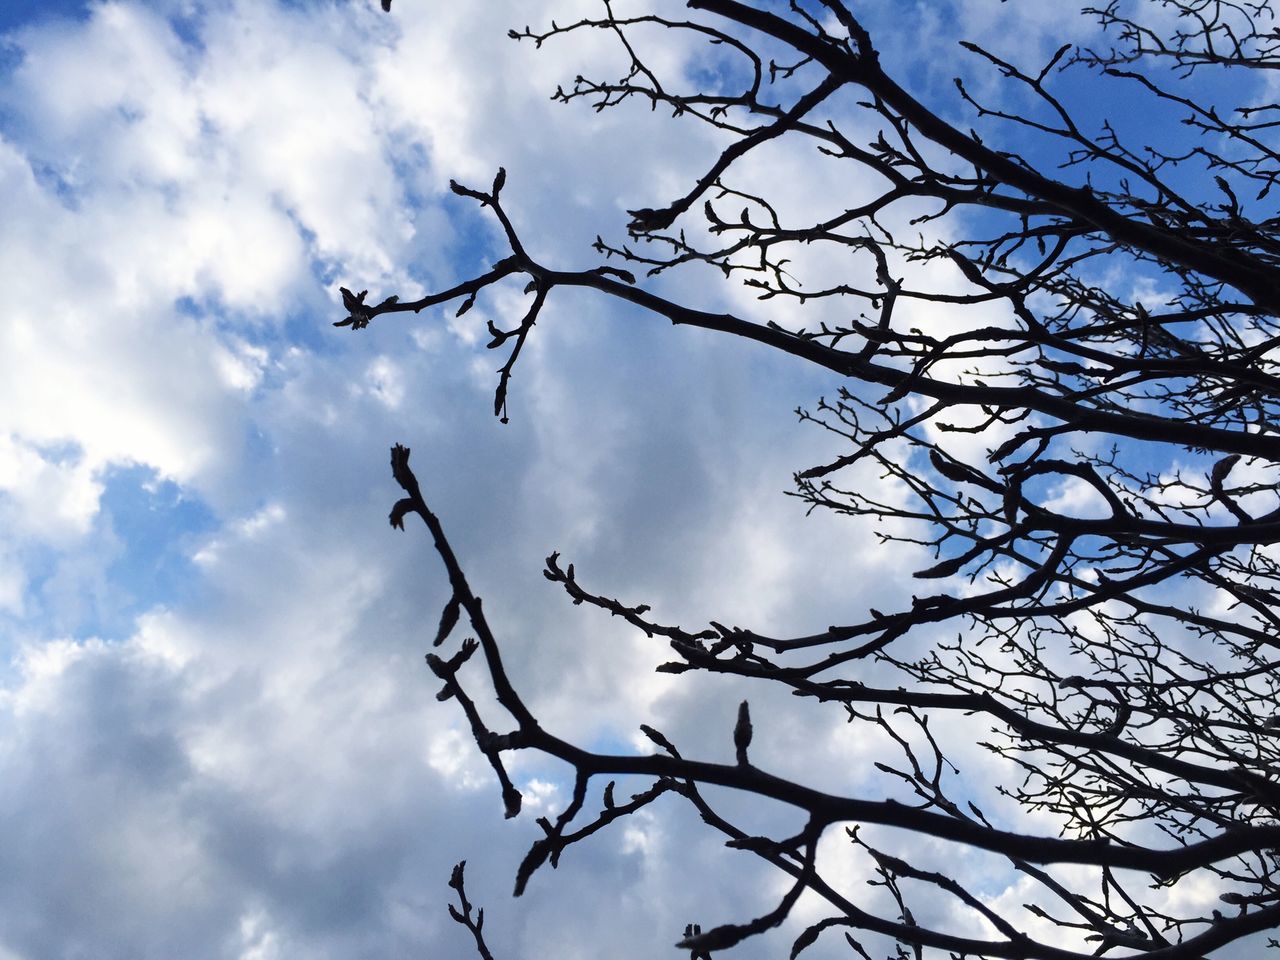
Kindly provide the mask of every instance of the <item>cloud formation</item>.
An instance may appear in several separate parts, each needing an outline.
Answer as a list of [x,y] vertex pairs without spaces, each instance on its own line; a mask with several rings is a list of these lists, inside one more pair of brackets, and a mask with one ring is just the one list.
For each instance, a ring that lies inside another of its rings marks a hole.
[[[638,167],[645,133],[614,118],[552,108],[545,95],[564,66],[505,39],[498,13],[405,11],[392,21],[353,5],[111,3],[92,4],[81,16],[32,22],[6,38],[14,55],[1,89],[0,176],[8,203],[0,277],[8,296],[0,412],[0,611],[8,633],[0,721],[4,777],[0,945],[8,956],[356,957],[458,948],[460,932],[442,912],[448,868],[465,855],[505,955],[595,955],[602,943],[641,956],[676,939],[692,897],[731,916],[741,882],[710,897],[670,889],[669,875],[693,823],[642,821],[571,858],[559,883],[538,884],[520,905],[505,901],[515,863],[532,836],[531,819],[504,825],[489,776],[452,708],[438,704],[420,657],[444,589],[425,542],[386,529],[388,445],[412,442],[452,531],[511,641],[513,669],[565,732],[627,744],[637,721],[691,709],[650,670],[662,651],[594,621],[574,619],[538,574],[541,555],[560,546],[602,577],[691,616],[709,617],[749,589],[761,617],[802,601],[784,596],[785,523],[799,511],[777,496],[800,449],[786,411],[822,385],[784,378],[766,360],[693,337],[673,348],[659,327],[565,298],[524,361],[506,430],[489,417],[494,364],[471,327],[423,317],[356,338],[330,329],[338,280],[412,292],[490,257],[483,219],[443,190],[448,176],[488,178],[499,162],[510,166],[514,212],[523,225],[560,224],[531,238],[546,256],[580,264],[594,230],[651,189]],[[561,800],[560,772],[534,764],[520,773],[534,814]],[[741,446],[761,425],[782,444],[776,459],[747,459]],[[652,175],[670,177],[698,143],[678,138]],[[515,310],[515,292],[481,304],[471,319]],[[561,52],[570,61],[606,55],[593,39]],[[566,927],[563,902],[581,903],[583,915]],[[724,535],[708,549],[698,531],[709,526]],[[565,139],[596,147],[563,152]]]
[[[0,284],[7,302],[0,338],[0,760],[0,960],[52,957],[354,958],[466,953],[466,934],[443,911],[449,867],[467,857],[471,896],[486,905],[491,943],[502,957],[650,957],[668,948],[689,920],[712,924],[769,908],[778,880],[706,835],[688,809],[642,818],[574,849],[518,903],[506,897],[520,855],[564,797],[563,770],[531,758],[518,770],[528,814],[504,823],[497,790],[461,719],[421,662],[447,589],[425,536],[390,531],[389,445],[404,442],[505,642],[512,674],[550,727],[582,741],[633,750],[638,723],[655,723],[692,751],[727,759],[738,690],[711,677],[680,684],[652,672],[662,648],[570,603],[539,575],[542,556],[559,549],[591,587],[692,625],[717,617],[763,629],[821,629],[885,586],[901,562],[854,525],[803,513],[783,495],[793,470],[830,454],[830,440],[795,426],[791,409],[835,388],[833,380],[746,345],[679,330],[585,297],[559,293],[517,369],[508,427],[490,416],[497,358],[484,350],[484,322],[519,314],[518,290],[488,292],[471,313],[388,317],[360,335],[335,330],[338,283],[406,297],[446,285],[503,253],[484,214],[446,191],[449,177],[485,184],[505,164],[511,213],[536,255],[566,268],[593,265],[590,240],[625,223],[626,209],[670,199],[714,142],[704,130],[629,107],[600,114],[547,101],[555,85],[618,57],[608,37],[583,34],[539,53],[504,36],[531,16],[523,3],[396,4],[392,18],[363,3],[109,0],[8,28],[0,87]],[[841,718],[752,692],[760,758],[848,789],[869,769],[875,746],[846,739]],[[673,77],[694,70],[689,48],[654,48]],[[588,0],[565,0],[557,18],[598,10]],[[743,948],[747,958],[782,949],[777,940]]]

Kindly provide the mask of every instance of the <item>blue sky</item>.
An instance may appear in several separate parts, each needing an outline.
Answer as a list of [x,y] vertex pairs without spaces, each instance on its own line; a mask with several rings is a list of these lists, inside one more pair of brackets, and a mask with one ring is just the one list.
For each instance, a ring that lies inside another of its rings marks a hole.
[[[663,648],[565,602],[540,576],[542,557],[558,549],[586,583],[690,625],[714,618],[776,631],[821,629],[882,596],[908,559],[872,545],[869,532],[783,497],[793,471],[835,452],[831,439],[795,425],[793,409],[835,389],[833,379],[746,345],[671,327],[580,294],[556,294],[516,372],[508,426],[491,417],[496,366],[483,324],[520,315],[519,289],[492,291],[460,320],[451,309],[389,319],[358,335],[339,329],[338,283],[404,298],[447,285],[502,254],[490,222],[446,189],[449,178],[486,185],[500,164],[508,169],[507,202],[530,247],[549,264],[592,267],[594,235],[621,237],[627,209],[668,201],[715,148],[706,131],[639,110],[596,112],[548,102],[556,84],[618,62],[607,37],[574,37],[539,52],[504,35],[535,17],[526,3],[444,4],[397,0],[393,18],[361,0],[285,4],[276,0],[117,0],[0,5],[0,277],[8,303],[0,343],[0,579],[0,960],[466,956],[467,936],[443,912],[450,866],[462,857],[500,957],[660,956],[692,918],[709,925],[767,907],[778,880],[719,847],[684,810],[645,819],[574,850],[518,903],[508,896],[515,866],[544,815],[564,802],[563,771],[526,757],[516,767],[529,813],[511,823],[455,709],[435,701],[436,684],[421,662],[446,593],[426,537],[389,531],[388,447],[403,442],[507,645],[512,671],[549,726],[584,742],[635,746],[639,723],[657,725],[695,753],[725,757],[740,689],[724,679],[653,675]],[[853,790],[871,770],[871,745],[849,741],[842,718],[753,691],[762,757]],[[913,34],[885,36],[886,55],[903,62],[936,48],[910,75],[932,95],[950,89],[953,29],[933,5],[919,5]],[[970,0],[947,7],[974,36],[1016,15],[1020,48],[1052,50],[1064,27],[1049,10]],[[741,290],[712,291],[677,276],[667,289],[764,317],[769,309]],[[697,69],[683,41],[653,52],[673,74]],[[538,20],[598,11],[590,0],[539,5]],[[785,936],[743,950],[751,958],[784,950]],[[771,159],[803,170],[809,155]]]
[[17,2],[5,5],[0,11],[0,28],[7,32],[15,28],[56,20],[83,17],[89,5],[81,0],[53,0],[47,3],[29,3]]

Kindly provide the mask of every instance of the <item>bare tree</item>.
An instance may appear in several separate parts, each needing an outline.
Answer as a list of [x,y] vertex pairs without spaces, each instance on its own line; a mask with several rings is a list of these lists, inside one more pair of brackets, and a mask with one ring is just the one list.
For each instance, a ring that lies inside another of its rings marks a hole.
[[[797,473],[797,494],[813,506],[874,519],[881,538],[915,544],[932,591],[814,635],[777,637],[719,623],[691,630],[591,591],[553,554],[544,572],[574,600],[618,615],[674,651],[666,672],[712,671],[777,685],[830,704],[897,746],[901,762],[880,766],[903,800],[834,795],[753,765],[751,712],[744,701],[733,734],[736,764],[691,759],[653,729],[654,755],[604,755],[561,739],[541,726],[505,673],[500,643],[410,468],[407,448],[392,450],[393,474],[405,493],[390,515],[395,527],[413,512],[426,523],[453,587],[435,643],[438,648],[464,616],[475,633],[450,656],[427,656],[497,774],[510,817],[522,801],[503,764],[508,750],[533,750],[564,760],[576,773],[572,799],[520,866],[515,892],[570,845],[642,808],[678,796],[728,839],[794,879],[776,909],[753,920],[685,933],[681,948],[718,951],[782,922],[803,891],[826,900],[830,913],[794,941],[793,956],[820,937],[844,935],[853,954],[1071,959],[1093,955],[1199,958],[1280,923],[1280,720],[1275,653],[1280,641],[1280,500],[1277,496],[1280,251],[1274,202],[1280,110],[1265,98],[1264,74],[1280,67],[1280,31],[1267,1],[1119,0],[1086,11],[1103,41],[1063,46],[1044,63],[1012,62],[971,41],[960,45],[1018,94],[991,104],[959,82],[950,114],[913,96],[882,63],[860,4],[838,0],[689,0],[687,18],[617,15],[607,0],[598,18],[510,34],[538,45],[574,31],[610,32],[627,60],[619,79],[578,79],[555,97],[603,108],[638,99],[715,128],[730,142],[682,196],[633,212],[628,243],[597,242],[604,266],[564,271],[531,258],[502,206],[503,173],[486,189],[451,185],[497,218],[511,251],[484,273],[417,301],[369,304],[344,289],[347,327],[460,299],[462,312],[499,279],[527,277],[528,313],[506,330],[490,324],[491,348],[505,350],[494,407],[505,420],[511,372],[542,308],[560,287],[585,287],[679,323],[752,340],[845,377],[847,386],[802,416],[849,440],[845,456]],[[811,145],[821,162],[845,164],[866,196],[801,223],[734,178],[747,156],[776,138]],[[1058,834],[1004,830],[958,792],[936,728],[954,715],[984,717],[988,749],[1024,772],[1005,796],[1061,827]],[[853,824],[893,826],[1001,856],[1038,891],[1026,907],[1002,912],[943,871],[868,840]],[[789,307],[790,325],[698,309],[651,292],[637,279],[700,263]],[[647,35],[689,34],[720,59],[720,84],[686,91],[648,66],[641,53]],[[716,784],[800,810],[806,825],[791,837],[754,837],[718,813],[704,793]],[[818,839],[841,828],[872,863],[887,911],[824,879]],[[1073,97],[1081,82],[1180,121],[1165,144],[1130,142],[1109,119],[1109,96]],[[817,247],[843,253],[848,271],[836,280],[797,280],[795,263]],[[587,808],[590,782],[626,774],[651,778],[645,791]],[[900,317],[913,302],[932,303],[960,320],[943,333],[905,326]],[[468,693],[468,671],[487,671],[506,719],[491,721]],[[918,905],[943,898],[966,926],[954,930],[917,922]],[[895,682],[876,688],[852,677],[870,659],[895,672]],[[1219,901],[1163,895],[1198,883]],[[925,655],[903,654],[905,636],[931,638]],[[1063,864],[1088,869],[1089,887],[1064,880]],[[882,480],[872,486],[851,481],[871,466]]]

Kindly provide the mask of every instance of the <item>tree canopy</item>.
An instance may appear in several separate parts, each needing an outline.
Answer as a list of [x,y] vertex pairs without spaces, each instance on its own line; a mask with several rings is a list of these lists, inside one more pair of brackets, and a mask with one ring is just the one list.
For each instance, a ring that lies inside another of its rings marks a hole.
[[[527,312],[504,327],[489,323],[489,347],[503,353],[493,409],[507,420],[513,369],[558,288],[584,288],[683,325],[755,342],[840,375],[845,386],[799,416],[845,439],[841,457],[797,471],[795,492],[809,507],[869,519],[878,538],[916,550],[918,587],[899,607],[860,610],[822,632],[774,637],[724,619],[690,627],[595,591],[554,553],[544,571],[573,601],[620,617],[673,652],[662,671],[726,673],[831,705],[856,729],[898,750],[875,791],[837,795],[755,765],[750,703],[737,707],[733,764],[699,760],[650,727],[651,755],[595,752],[543,728],[504,670],[501,645],[400,445],[392,451],[392,471],[404,494],[390,515],[397,528],[413,513],[427,525],[452,587],[428,662],[498,776],[508,817],[522,808],[504,757],[528,749],[563,760],[573,770],[573,798],[523,860],[515,892],[568,847],[642,809],[683,800],[714,830],[790,878],[789,889],[768,914],[686,932],[680,947],[705,955],[781,924],[803,893],[823,900],[827,914],[801,931],[791,953],[843,935],[853,956],[959,956],[1064,960],[1102,955],[1203,958],[1280,923],[1280,714],[1276,668],[1280,527],[1277,351],[1280,347],[1280,244],[1273,188],[1280,173],[1268,72],[1280,67],[1280,33],[1270,4],[1219,0],[1118,0],[1081,11],[1097,29],[1036,63],[1006,57],[973,40],[956,39],[997,83],[978,90],[957,79],[953,103],[926,102],[883,59],[862,4],[833,0],[781,3],[689,0],[686,13],[620,13],[606,0],[596,18],[510,31],[514,40],[542,45],[574,31],[605,31],[617,39],[625,67],[616,78],[577,78],[554,97],[607,111],[633,100],[713,128],[725,145],[683,193],[631,211],[627,238],[597,240],[594,265],[579,270],[535,260],[504,206],[505,172],[484,186],[450,184],[500,224],[507,248],[484,272],[412,302],[343,290],[347,327],[360,330],[388,315],[458,302],[461,315],[500,280],[526,280]],[[1029,816],[1006,824],[971,803],[936,731],[952,721],[985,731],[987,750],[1022,773],[1000,791]],[[809,146],[814,165],[839,165],[850,193],[830,195],[801,169],[779,173],[777,196],[740,171],[778,139]],[[1022,885],[1021,906],[987,897],[944,868],[951,844],[996,854]],[[706,788],[723,786],[800,813],[804,826],[789,836],[758,836],[716,808]],[[707,72],[667,77],[645,57],[646,44],[678,34],[705,45]],[[826,872],[818,841],[842,833],[879,886],[873,900]],[[720,288],[743,284],[776,309],[768,321],[730,308]],[[888,826],[940,840],[929,858],[903,853]],[[692,272],[707,294],[693,302],[660,285],[671,272]],[[921,903],[942,901],[952,925],[918,921]],[[644,790],[616,797],[611,777],[648,777]],[[792,194],[804,192],[820,218],[797,218]],[[484,955],[458,869],[452,883]],[[477,700],[477,671],[491,680],[496,705]],[[1118,110],[1168,122],[1121,123]]]

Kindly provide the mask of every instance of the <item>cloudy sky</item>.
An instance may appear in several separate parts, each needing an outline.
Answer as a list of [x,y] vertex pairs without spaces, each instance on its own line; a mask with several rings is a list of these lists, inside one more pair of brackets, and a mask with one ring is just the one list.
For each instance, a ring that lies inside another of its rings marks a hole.
[[[508,822],[490,774],[422,662],[446,591],[427,537],[390,531],[389,445],[404,443],[506,646],[514,678],[551,729],[584,743],[631,750],[643,721],[709,758],[729,758],[736,687],[653,675],[663,649],[565,601],[539,574],[544,555],[559,549],[586,584],[692,626],[713,618],[769,630],[811,631],[856,614],[907,562],[878,548],[863,528],[815,515],[784,496],[792,473],[837,449],[792,414],[837,384],[782,357],[669,326],[590,297],[556,293],[515,373],[507,426],[491,416],[498,356],[485,350],[485,321],[518,317],[520,290],[495,290],[460,320],[450,310],[390,318],[359,334],[337,329],[339,284],[407,298],[448,286],[504,254],[489,222],[446,188],[450,177],[484,187],[504,164],[507,202],[534,255],[558,267],[594,267],[593,237],[621,237],[627,209],[670,201],[716,146],[704,130],[641,110],[594,111],[548,101],[557,84],[619,63],[610,38],[585,36],[535,49],[506,39],[508,27],[599,12],[595,0],[459,4],[398,0],[390,17],[365,0],[8,0],[0,12],[0,551],[0,958],[385,958],[468,955],[467,934],[444,913],[451,864],[468,859],[471,897],[487,906],[489,940],[500,957],[668,956],[685,922],[739,919],[770,906],[778,880],[725,850],[677,805],[574,849],[519,902],[509,898],[515,863],[564,795],[563,770],[526,757],[516,769],[528,812]],[[1028,51],[1054,48],[1064,29],[1032,11],[979,1],[914,7],[911,33],[882,37],[888,56],[917,56],[909,77],[927,92],[947,89],[957,36],[992,36]],[[852,790],[869,768],[836,715],[791,712],[761,724],[761,751]],[[763,174],[780,185],[804,185],[810,155],[775,153]],[[691,48],[668,42],[647,52],[672,77],[701,69]],[[699,301],[753,309],[747,296],[670,280]]]

